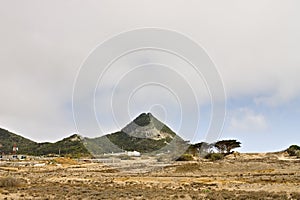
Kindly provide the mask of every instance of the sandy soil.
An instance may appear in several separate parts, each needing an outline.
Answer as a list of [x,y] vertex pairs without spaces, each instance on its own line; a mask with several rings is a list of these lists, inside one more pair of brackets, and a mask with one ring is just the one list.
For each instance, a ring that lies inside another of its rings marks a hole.
[[230,156],[221,161],[210,162],[206,160],[201,160],[190,162],[161,163],[152,158],[138,158],[134,160],[127,160],[111,164],[91,163],[63,160],[53,163],[49,161],[39,161],[45,165],[28,166],[17,163],[0,161],[0,177],[12,177],[18,184],[11,186],[1,186],[1,178],[0,181],[0,199],[300,199],[300,161],[296,159],[292,159],[284,155],[270,154],[241,154],[238,156]]

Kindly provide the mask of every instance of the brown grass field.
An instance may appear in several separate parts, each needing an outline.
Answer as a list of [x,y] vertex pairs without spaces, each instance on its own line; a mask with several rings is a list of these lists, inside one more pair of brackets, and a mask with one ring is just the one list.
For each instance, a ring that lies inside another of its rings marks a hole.
[[220,161],[199,160],[187,162],[175,162],[167,163],[157,162],[157,159],[149,157],[142,157],[129,160],[123,160],[118,163],[105,164],[59,158],[55,160],[45,160],[39,161],[40,165],[33,165],[29,163],[38,161],[18,161],[0,161],[0,199],[138,199],[243,199],[300,199],[300,159],[291,158],[284,154],[273,154],[241,154],[235,157],[231,155]]

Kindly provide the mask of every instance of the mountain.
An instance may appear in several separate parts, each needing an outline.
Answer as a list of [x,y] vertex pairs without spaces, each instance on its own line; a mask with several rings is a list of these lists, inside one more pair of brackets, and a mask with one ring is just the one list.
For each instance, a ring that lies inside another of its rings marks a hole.
[[146,138],[156,140],[166,139],[169,140],[175,137],[176,133],[174,132],[167,126],[154,117],[151,113],[142,113],[135,119],[129,124],[122,129],[121,132],[127,133],[129,136],[139,138]]
[[117,132],[100,137],[96,138],[84,138],[86,148],[94,155],[106,153],[128,151],[138,151],[144,153],[158,153],[170,151],[173,151],[178,148],[183,146],[187,143],[181,138],[167,126],[160,121],[156,118],[150,113],[142,113],[130,123],[124,127],[124,128]]
[[69,155],[73,157],[78,156],[85,156],[90,155],[87,149],[84,145],[82,137],[76,134],[54,143],[47,142],[43,143],[39,143],[35,142],[23,137],[0,128],[0,153],[8,154],[12,154],[12,148],[15,143],[18,148],[18,154],[34,155],[37,156],[43,155],[54,154]]
[[37,148],[38,144],[35,142],[23,137],[0,128],[0,153],[2,152],[6,154],[8,154],[12,153],[14,143],[15,144],[17,145],[19,150],[18,152],[21,154],[26,154],[36,148]]
[[38,143],[38,146],[36,150],[35,149],[35,154],[38,155],[58,154],[63,155],[69,155],[73,157],[77,157],[86,156],[90,155],[90,154],[88,150],[84,145],[83,140],[83,138],[77,134],[75,134],[71,136],[57,142],[53,143]]
[[13,145],[16,144],[18,148],[18,154],[34,155],[36,156],[53,154],[68,155],[74,157],[96,155],[107,153],[127,151],[138,151],[144,153],[176,152],[181,148],[186,146],[186,142],[181,138],[167,126],[156,118],[150,113],[142,113],[122,129],[120,131],[95,138],[84,138],[76,134],[54,143],[46,142],[42,143],[38,143],[3,129],[0,129],[0,153],[11,154],[12,152]]

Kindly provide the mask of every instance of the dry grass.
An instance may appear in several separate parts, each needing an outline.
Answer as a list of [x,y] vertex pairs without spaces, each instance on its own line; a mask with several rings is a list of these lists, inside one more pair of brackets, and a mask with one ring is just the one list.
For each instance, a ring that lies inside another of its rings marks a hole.
[[[14,171],[0,170],[0,177],[8,177],[9,173],[11,177],[18,178],[16,184],[21,184],[20,187],[0,187],[0,200],[7,196],[7,199],[108,199],[174,199],[270,199],[300,199],[300,194],[299,190],[300,182],[300,162],[297,160],[273,160],[263,157],[260,159],[256,159],[243,158],[230,160],[225,158],[221,161],[212,162],[205,160],[182,162],[175,162],[165,167],[160,163],[154,164],[155,158],[149,158],[149,172],[145,173],[141,173],[138,171],[146,165],[134,165],[139,163],[124,161],[111,165],[107,165],[100,163],[78,163],[71,159],[65,158],[58,158],[52,163],[60,163],[65,165],[62,167],[51,166],[47,165],[42,168],[35,168],[31,166],[20,167],[20,170]],[[0,178],[2,185],[8,185],[12,182],[5,180]],[[157,171],[152,169],[152,164],[156,167]],[[136,162],[141,162],[141,160],[137,159]]]
[[0,178],[0,187],[16,187],[20,186],[21,182],[19,179],[11,177],[4,177]]
[[258,191],[254,192],[244,191],[235,191],[237,190],[231,191],[225,190],[222,190],[218,191],[214,191],[210,192],[207,196],[208,199],[233,199],[234,196],[234,199],[242,200],[247,199],[259,200],[264,199],[276,199],[281,200],[288,199],[288,197],[286,193],[284,192],[272,193],[265,191]]
[[56,158],[53,160],[55,163],[62,164],[74,165],[78,164],[78,162],[70,158],[58,157],[60,158]]
[[195,163],[186,163],[188,164],[184,164],[176,167],[175,172],[176,173],[182,173],[193,172],[200,171],[200,169],[199,164]]

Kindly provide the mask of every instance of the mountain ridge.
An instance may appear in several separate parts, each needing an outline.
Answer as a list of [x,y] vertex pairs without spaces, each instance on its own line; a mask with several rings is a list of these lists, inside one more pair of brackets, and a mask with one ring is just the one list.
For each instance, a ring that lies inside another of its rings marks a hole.
[[23,154],[39,156],[44,155],[55,154],[75,156],[88,156],[106,153],[129,151],[139,151],[144,153],[155,152],[159,151],[161,149],[168,151],[174,149],[175,147],[165,149],[165,146],[169,145],[173,142],[182,144],[184,141],[173,131],[166,125],[153,116],[151,113],[141,113],[141,114],[119,131],[102,136],[93,138],[83,137],[78,134],[74,134],[56,142],[43,142],[39,143],[16,134],[0,128],[0,152],[7,154],[11,154],[13,145],[16,144],[18,147],[18,154]]
[[74,134],[56,142],[50,143],[52,142],[39,142],[41,143],[36,142],[24,137],[11,132],[5,129],[0,128],[0,154],[13,154],[13,147],[15,144],[18,148],[17,154],[22,154],[38,156],[44,155],[55,154],[75,156],[87,156],[91,154],[88,151],[84,146],[82,140],[83,140],[81,136],[77,134]]
[[[151,113],[141,113],[141,114],[119,131],[99,137],[93,138],[85,138],[86,146],[92,154],[101,154],[106,153],[128,151],[138,151],[144,153],[159,152],[160,150],[165,151],[169,151],[175,148],[174,146],[179,145],[184,143],[184,140],[180,137],[166,125],[153,116]],[[169,144],[174,143],[173,146]],[[171,148],[166,148],[169,146]]]

